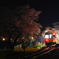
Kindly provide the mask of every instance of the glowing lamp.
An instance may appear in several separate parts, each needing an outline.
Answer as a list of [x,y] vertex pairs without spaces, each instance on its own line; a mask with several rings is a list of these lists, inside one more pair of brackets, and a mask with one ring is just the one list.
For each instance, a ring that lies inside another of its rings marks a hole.
[[7,39],[3,38],[2,37],[2,41],[5,41]]

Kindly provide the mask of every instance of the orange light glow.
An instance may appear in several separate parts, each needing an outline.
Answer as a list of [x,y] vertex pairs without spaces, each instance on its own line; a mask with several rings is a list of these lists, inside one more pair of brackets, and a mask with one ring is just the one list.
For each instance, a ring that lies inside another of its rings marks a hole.
[[18,39],[17,41],[19,41]]
[[56,33],[53,33],[53,35],[56,35]]
[[5,41],[7,39],[3,38],[2,37],[2,41]]

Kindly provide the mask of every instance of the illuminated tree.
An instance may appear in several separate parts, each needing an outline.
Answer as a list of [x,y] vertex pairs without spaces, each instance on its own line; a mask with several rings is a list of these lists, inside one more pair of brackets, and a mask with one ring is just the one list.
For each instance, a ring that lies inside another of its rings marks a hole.
[[55,22],[54,24],[53,22],[53,27],[58,30],[59,30],[59,22]]
[[[40,28],[42,28],[42,26],[38,23],[35,22],[38,21],[39,16],[41,12],[42,11],[37,11],[33,9],[29,9],[31,8],[28,6],[20,6],[13,9],[9,9],[5,8],[2,9],[0,14],[1,16],[0,20],[1,18],[0,23],[0,31],[1,35],[0,36],[2,35],[8,37],[8,39],[7,39],[9,44],[11,48],[13,48],[17,40],[17,39],[24,37],[22,36],[26,34],[27,36],[31,35],[35,35],[33,34],[38,35],[40,32]],[[12,44],[11,39],[12,37],[13,42]],[[22,39],[19,40],[21,41]]]

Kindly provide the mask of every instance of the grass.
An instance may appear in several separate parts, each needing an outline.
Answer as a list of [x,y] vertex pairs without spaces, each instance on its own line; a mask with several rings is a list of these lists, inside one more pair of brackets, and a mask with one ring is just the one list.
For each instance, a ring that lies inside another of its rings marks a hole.
[[[26,48],[25,51],[28,52],[34,52],[40,50],[36,48]],[[19,47],[15,47],[14,50],[15,51],[24,51],[24,49]]]

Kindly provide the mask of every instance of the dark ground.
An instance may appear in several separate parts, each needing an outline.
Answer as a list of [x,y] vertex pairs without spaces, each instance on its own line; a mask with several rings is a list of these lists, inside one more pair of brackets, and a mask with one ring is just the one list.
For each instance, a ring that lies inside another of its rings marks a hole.
[[[0,59],[19,59],[25,56],[26,55],[33,54],[30,52],[15,52],[12,50],[4,50],[0,51]],[[44,55],[39,57],[39,56],[36,58],[34,59],[59,59],[59,49],[56,49]],[[59,46],[58,44],[57,46]],[[29,59],[29,58],[28,57],[28,59]]]
[[[52,51],[51,52],[46,54],[42,56],[37,58],[38,59],[59,59],[59,49],[56,49]],[[59,44],[57,44],[56,47],[59,47]]]
[[37,58],[38,59],[59,59],[59,49],[55,49],[57,50],[54,50],[49,53]]

